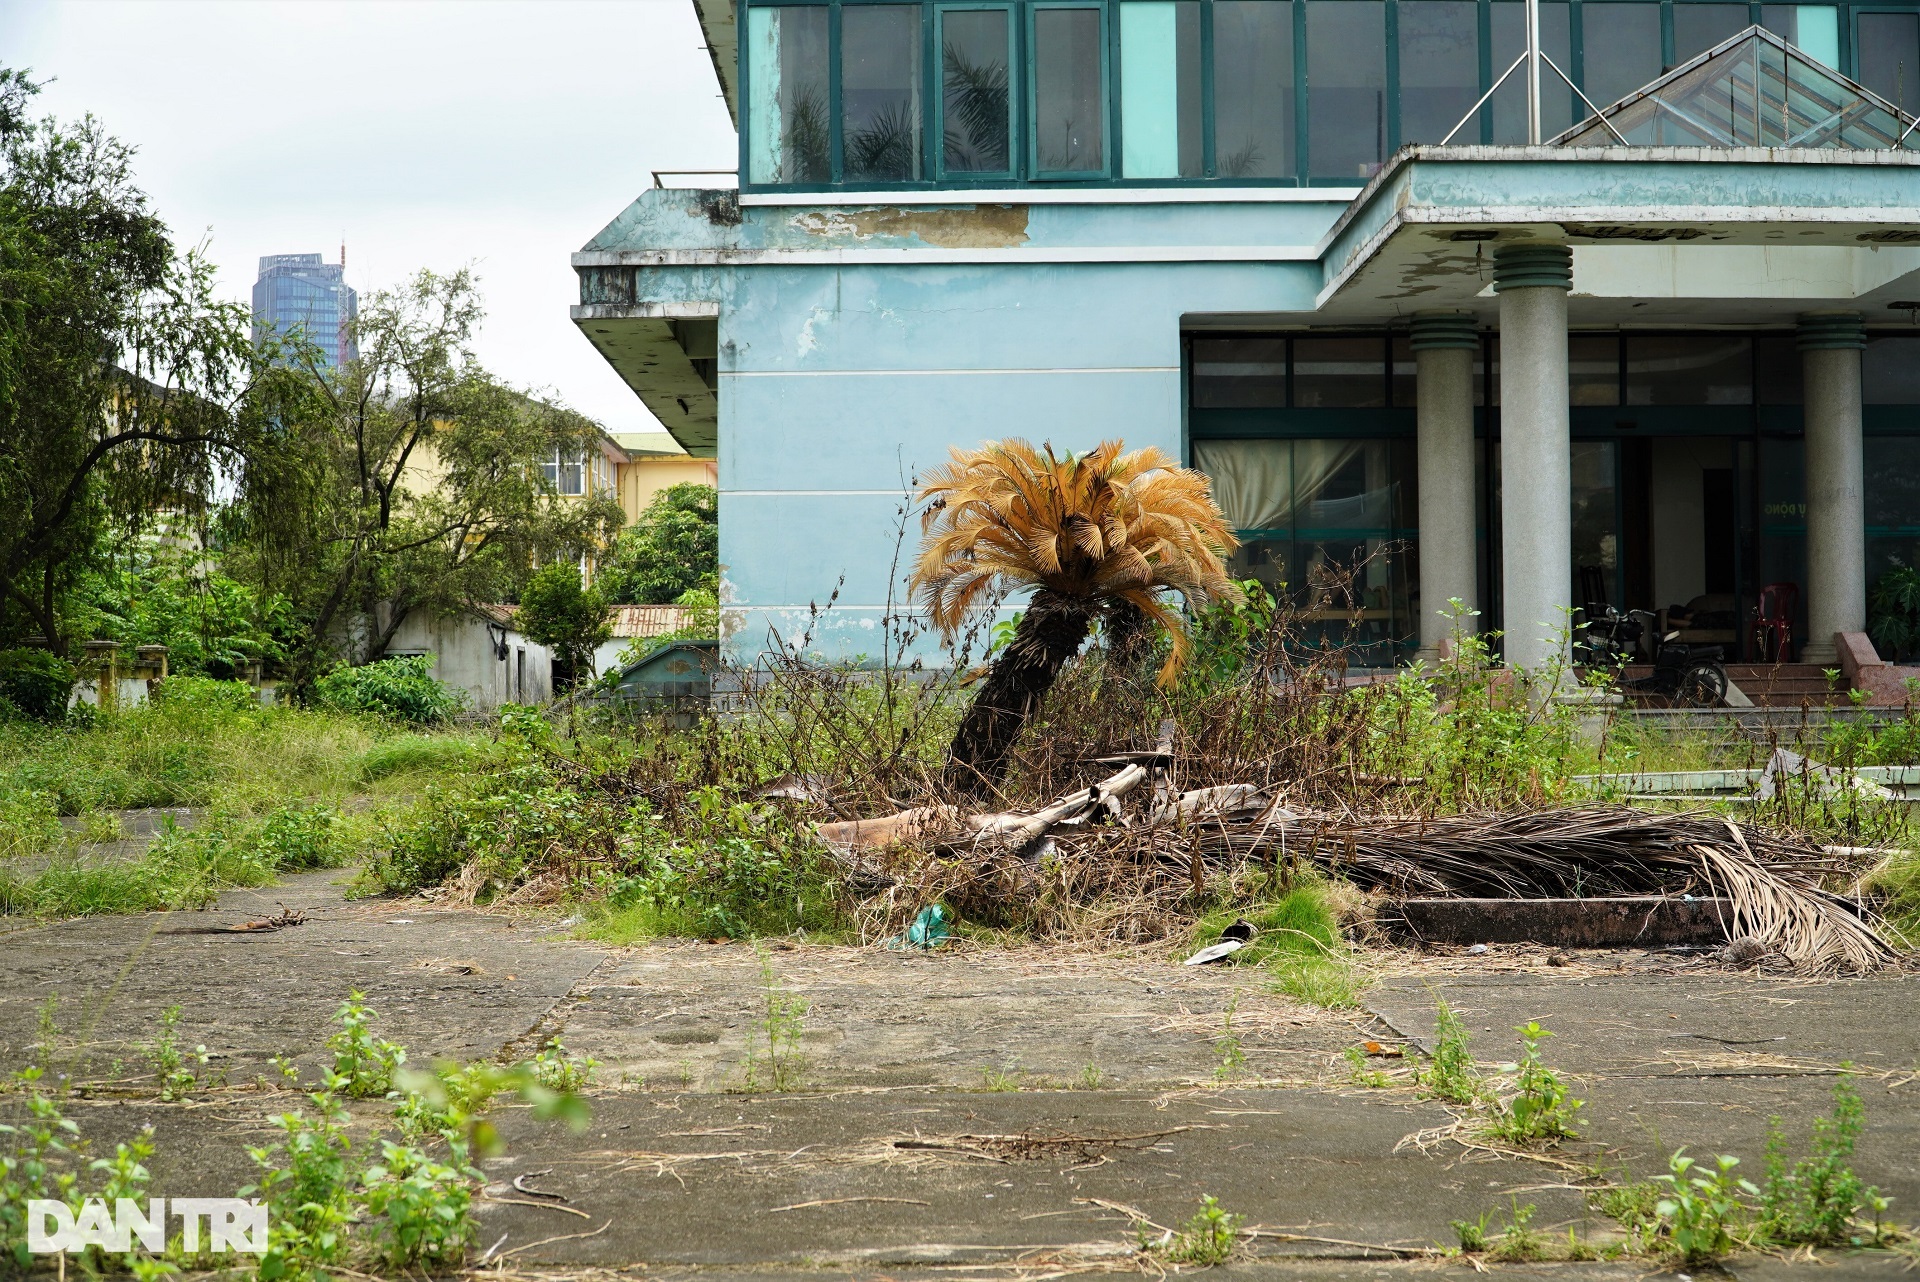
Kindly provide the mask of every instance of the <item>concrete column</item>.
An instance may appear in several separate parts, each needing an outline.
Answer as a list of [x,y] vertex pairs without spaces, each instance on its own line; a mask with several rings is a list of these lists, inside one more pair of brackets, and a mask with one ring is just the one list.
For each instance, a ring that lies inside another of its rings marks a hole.
[[1477,609],[1476,509],[1475,501],[1473,356],[1480,343],[1473,317],[1455,313],[1419,313],[1411,323],[1411,346],[1416,355],[1420,618],[1418,660],[1437,661],[1441,644],[1457,629],[1468,634],[1479,630],[1475,620],[1447,618],[1452,600],[1459,600],[1468,612]]
[[1866,342],[1859,313],[1810,313],[1800,318],[1799,345],[1802,354],[1804,394],[1807,600],[1808,632],[1800,651],[1802,661],[1829,666],[1837,665],[1836,633],[1866,631],[1861,354]]
[[1499,304],[1501,417],[1501,484],[1504,651],[1507,665],[1537,671],[1564,659],[1571,593],[1570,468],[1567,296],[1571,286],[1571,251],[1562,245],[1526,244],[1498,248],[1494,262],[1494,286]]

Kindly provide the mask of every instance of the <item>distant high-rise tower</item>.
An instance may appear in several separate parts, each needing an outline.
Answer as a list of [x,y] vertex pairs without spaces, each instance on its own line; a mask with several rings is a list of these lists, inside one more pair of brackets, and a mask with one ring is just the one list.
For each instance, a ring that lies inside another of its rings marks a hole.
[[260,258],[260,273],[252,292],[253,340],[259,344],[271,333],[290,334],[298,328],[319,350],[326,365],[331,368],[358,356],[350,328],[357,315],[357,293],[344,282],[344,245],[341,264],[325,264],[320,253],[271,255]]

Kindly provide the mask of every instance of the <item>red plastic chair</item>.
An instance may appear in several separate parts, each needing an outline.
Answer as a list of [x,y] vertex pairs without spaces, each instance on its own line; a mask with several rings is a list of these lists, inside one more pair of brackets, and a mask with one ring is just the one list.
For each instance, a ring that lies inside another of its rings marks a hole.
[[1754,611],[1751,637],[1759,662],[1791,662],[1792,638],[1792,622],[1797,607],[1798,587],[1789,581],[1767,584],[1761,589],[1759,602]]

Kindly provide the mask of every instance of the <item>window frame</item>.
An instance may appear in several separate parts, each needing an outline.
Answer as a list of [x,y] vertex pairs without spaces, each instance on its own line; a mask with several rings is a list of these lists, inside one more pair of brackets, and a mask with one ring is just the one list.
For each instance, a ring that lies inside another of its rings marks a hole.
[[[738,0],[737,16],[744,31],[748,8],[823,5],[828,11],[830,181],[822,184],[750,182],[751,42],[742,38],[737,48],[738,162],[742,192],[875,192],[1020,187],[1300,187],[1356,189],[1366,184],[1354,177],[1311,177],[1307,12],[1303,0],[1265,0],[1292,5],[1294,165],[1287,176],[1221,176],[1216,137],[1215,0],[1199,0],[1201,172],[1198,176],[1132,178],[1125,176],[1120,7],[1131,0]],[[845,178],[842,16],[847,6],[869,4],[917,6],[921,12],[922,139],[919,172],[910,181],[849,183]],[[1100,170],[1054,171],[1039,168],[1035,23],[1038,11],[1053,8],[1097,10],[1101,26],[1104,161]],[[990,172],[949,169],[944,144],[946,105],[940,43],[946,13],[993,10],[1006,14],[1008,41],[1008,168]],[[1383,0],[1388,158],[1405,145],[1400,92],[1399,7],[1429,0]],[[1833,5],[1839,30],[1839,74],[1856,77],[1860,14],[1876,12],[1917,13],[1920,2],[1890,3],[1885,0],[1841,0]],[[1476,0],[1480,94],[1506,68],[1495,60],[1493,6],[1509,0]],[[1587,94],[1585,0],[1568,0],[1568,72],[1581,93]],[[1660,12],[1661,64],[1669,69],[1676,57],[1675,6],[1729,0],[1623,0],[1652,5]],[[1488,102],[1457,136],[1456,144],[1490,143],[1494,132],[1494,108]],[[1748,25],[1763,25],[1762,3],[1746,3]],[[1585,106],[1569,92],[1575,122],[1587,118]]]
[[[1114,147],[1117,141],[1117,127],[1114,118],[1117,79],[1114,67],[1116,52],[1114,43],[1119,25],[1112,12],[1118,7],[1100,0],[1029,0],[1025,8],[1025,143],[1024,170],[1033,181],[1075,183],[1109,180],[1115,172]],[[1101,63],[1101,90],[1102,166],[1097,170],[1045,170],[1041,167],[1039,144],[1038,18],[1042,11],[1074,10],[1095,12],[1100,27],[1097,40]]]
[[[1025,134],[1024,109],[1025,95],[1014,77],[1024,71],[1023,24],[1019,19],[1019,0],[938,0],[924,7],[928,17],[922,20],[928,47],[925,73],[930,79],[928,138],[934,153],[932,167],[936,184],[1001,185],[1023,181],[1021,141]],[[946,111],[943,48],[945,15],[957,12],[1000,12],[1006,15],[1008,50],[1008,168],[1000,171],[948,170],[945,146]]]

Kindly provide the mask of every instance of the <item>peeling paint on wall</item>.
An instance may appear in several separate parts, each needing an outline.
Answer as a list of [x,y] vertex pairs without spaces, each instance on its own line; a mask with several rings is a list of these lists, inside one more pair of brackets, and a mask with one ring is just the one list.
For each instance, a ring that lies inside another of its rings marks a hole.
[[853,210],[819,210],[803,212],[790,220],[790,225],[809,234],[826,238],[850,238],[861,242],[875,237],[916,239],[927,246],[942,248],[1013,248],[1028,243],[1029,205],[985,205],[960,208],[908,208],[888,207]]

